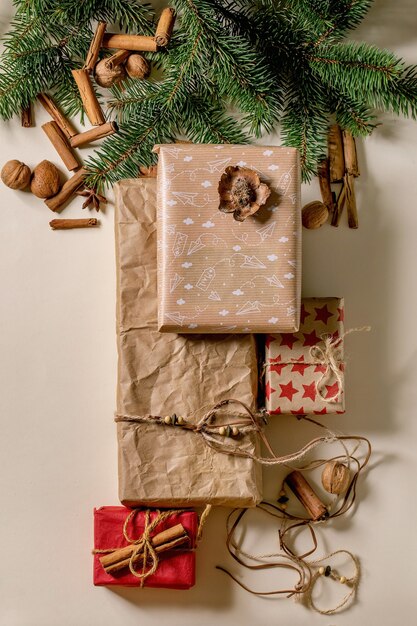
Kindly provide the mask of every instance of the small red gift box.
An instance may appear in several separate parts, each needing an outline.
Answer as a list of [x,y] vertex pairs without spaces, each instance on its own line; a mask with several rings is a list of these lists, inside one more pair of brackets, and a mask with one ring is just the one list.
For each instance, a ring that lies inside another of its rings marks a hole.
[[[172,514],[158,523],[149,535],[153,537],[181,523],[189,539],[185,544],[157,555],[157,565],[155,573],[143,578],[133,575],[128,566],[118,572],[111,574],[106,572],[100,560],[105,555],[107,550],[113,550],[130,546],[143,537],[146,526],[152,525],[161,512],[156,510],[150,511],[147,518],[147,510],[134,510],[119,506],[106,506],[94,509],[94,545],[95,549],[93,577],[94,585],[99,586],[112,586],[151,587],[177,589],[189,589],[195,585],[195,548],[198,524],[198,518],[196,512],[189,510]],[[133,568],[142,575],[142,563]],[[125,523],[130,515],[129,521]],[[126,535],[131,541],[127,540]]]
[[343,359],[344,337],[344,303],[343,298],[302,298],[300,328],[298,332],[269,335],[266,340],[266,362],[265,385],[266,408],[269,414],[308,414],[345,413],[344,396],[344,366]]

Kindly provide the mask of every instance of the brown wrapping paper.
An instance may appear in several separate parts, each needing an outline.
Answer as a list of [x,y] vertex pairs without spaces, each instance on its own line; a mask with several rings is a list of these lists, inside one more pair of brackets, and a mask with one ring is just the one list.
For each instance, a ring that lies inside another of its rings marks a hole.
[[[157,329],[156,204],[156,179],[125,180],[115,186],[116,204],[117,331],[119,360],[118,367],[117,412],[124,415],[169,415],[175,412],[189,420],[196,419],[219,400],[237,397],[254,409],[257,384],[256,352],[254,338],[249,335],[212,335],[203,337],[195,335],[160,334]],[[260,499],[261,470],[253,461],[216,452],[205,445],[202,439],[193,432],[159,425],[119,422],[117,426],[119,453],[119,496],[123,504],[130,506],[198,506],[208,503],[219,505],[242,507],[254,506]],[[242,445],[251,452],[256,452],[256,442],[247,435]]]
[[[217,332],[254,333],[293,332],[299,328],[301,273],[301,229],[299,156],[297,150],[290,148],[238,145],[211,145],[207,144],[185,145],[159,145],[158,178],[158,199],[159,329],[164,332],[209,333]],[[219,211],[219,181],[227,166],[243,166],[257,171],[262,181],[268,184],[272,194],[258,212],[241,222],[234,220],[232,214]]]

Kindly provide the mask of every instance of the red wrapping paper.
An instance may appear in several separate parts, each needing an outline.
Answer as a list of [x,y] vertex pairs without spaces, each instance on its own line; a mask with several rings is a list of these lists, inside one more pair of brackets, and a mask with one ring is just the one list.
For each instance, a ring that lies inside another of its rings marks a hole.
[[343,298],[302,298],[300,328],[298,332],[269,335],[266,339],[266,357],[265,388],[266,408],[269,414],[324,414],[345,413],[344,394],[344,363],[340,363],[339,368],[340,384],[331,372],[326,372],[326,367],[319,363],[313,363],[310,351],[313,346],[323,347],[323,337],[328,336],[341,339],[338,343],[338,354],[343,359],[344,313],[344,303]]
[[[179,523],[183,525],[190,538],[190,546],[186,545],[160,555],[158,568],[154,575],[146,577],[144,587],[179,589],[189,589],[195,585],[195,548],[198,524],[198,518],[195,511],[184,511],[170,517],[159,524],[155,529],[152,536]],[[132,509],[119,506],[105,506],[94,509],[94,548],[100,550],[114,548],[120,548],[130,545],[123,536],[123,526],[126,519]],[[101,554],[94,554],[93,581],[95,586],[114,586],[141,587],[141,579],[134,576],[127,568],[116,575],[107,574],[99,561]],[[145,525],[145,511],[139,511],[129,523],[128,532],[129,536],[135,539],[142,536]],[[150,523],[158,516],[158,511],[152,511],[150,515]]]

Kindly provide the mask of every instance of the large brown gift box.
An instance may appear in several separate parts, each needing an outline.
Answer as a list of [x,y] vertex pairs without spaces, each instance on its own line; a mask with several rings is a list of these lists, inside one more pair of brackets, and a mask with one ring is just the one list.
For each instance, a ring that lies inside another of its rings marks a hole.
[[[116,200],[117,321],[118,365],[117,412],[121,416],[166,415],[179,414],[189,421],[196,420],[218,401],[232,398],[241,400],[254,410],[256,406],[257,375],[255,342],[251,335],[212,335],[208,336],[167,334],[160,334],[157,327],[156,206],[156,182],[152,179],[125,180],[115,186]],[[236,507],[252,507],[260,500],[261,468],[251,459],[220,453],[207,446],[201,437],[191,431],[164,425],[122,421],[117,423],[119,459],[119,498],[126,505],[191,507],[208,503]],[[247,434],[241,444],[244,450],[252,454],[258,450],[253,434]]]
[[[158,202],[159,330],[166,332],[199,332],[268,333],[297,331],[299,326],[301,274],[301,230],[299,154],[294,148],[239,145],[212,145],[208,144],[186,145],[170,144],[158,146]],[[271,193],[265,205],[242,222],[236,221],[231,213],[224,213],[219,210],[219,181],[228,166],[238,166],[255,170],[262,181],[270,187]]]

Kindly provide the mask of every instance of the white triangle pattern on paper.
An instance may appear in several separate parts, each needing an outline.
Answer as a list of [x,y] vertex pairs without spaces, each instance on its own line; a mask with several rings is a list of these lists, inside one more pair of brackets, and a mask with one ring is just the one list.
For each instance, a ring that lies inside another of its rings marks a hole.
[[165,317],[179,325],[182,326],[186,318],[178,312],[174,312],[172,313],[167,313],[166,312]]
[[259,235],[261,239],[263,242],[266,238],[271,237],[275,229],[276,223],[277,222],[274,222],[270,224],[261,228],[256,231]]
[[208,297],[208,299],[215,301],[221,301],[221,298],[217,291],[213,291],[213,289]]
[[245,257],[244,262],[239,266],[242,267],[246,267],[262,269],[266,268],[266,266],[255,256],[251,256],[245,255]]
[[211,161],[210,160],[207,164],[209,167],[210,172],[213,173],[217,172],[222,173],[223,171],[230,162],[232,158],[226,158],[224,159],[219,159]]
[[173,292],[184,279],[184,277],[182,277],[177,273],[175,273],[173,277],[170,280],[170,293],[174,293]]
[[198,196],[198,193],[188,192],[181,192],[175,191],[171,193],[179,200],[180,200],[183,205],[193,205],[197,196]]
[[248,301],[237,311],[236,315],[241,315],[250,313],[255,312],[260,312],[260,308],[259,304],[261,304],[257,301]]
[[191,242],[188,249],[187,256],[189,256],[193,254],[206,246],[201,239],[199,236],[196,240],[192,241]]
[[270,277],[266,277],[266,279],[270,285],[279,288],[285,288],[284,285],[275,274]]

